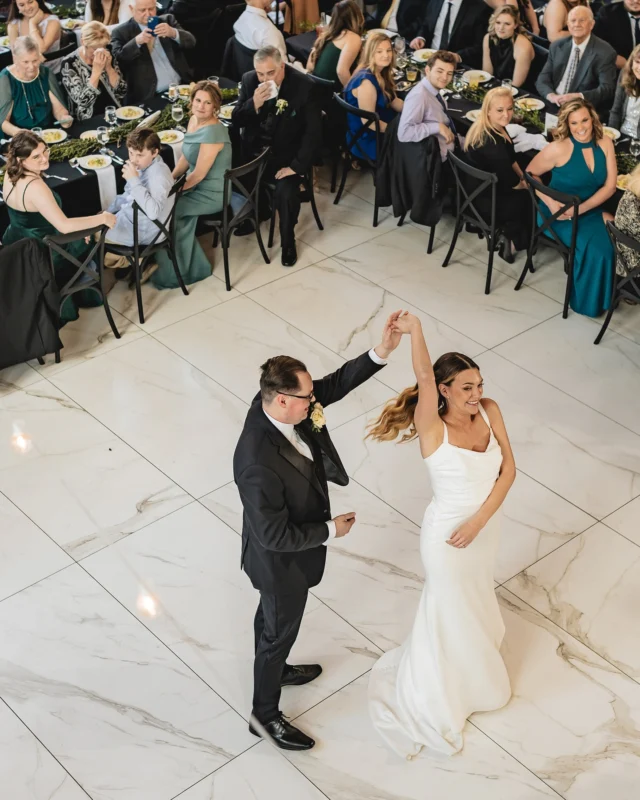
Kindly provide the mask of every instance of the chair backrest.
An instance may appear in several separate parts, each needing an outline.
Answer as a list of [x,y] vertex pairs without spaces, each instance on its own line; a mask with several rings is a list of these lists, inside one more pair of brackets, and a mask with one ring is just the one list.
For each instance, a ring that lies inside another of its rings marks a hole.
[[78,45],[76,41],[65,46],[60,48],[59,50],[46,53],[43,57],[45,62],[49,62],[64,58],[70,55],[78,49]]
[[246,47],[240,43],[234,35],[227,40],[224,51],[221,69],[221,74],[233,81],[240,81],[245,73],[254,69],[253,57],[256,51]]
[[[533,178],[526,170],[524,176],[532,201],[534,238],[545,240],[560,252],[568,256],[573,254],[577,235],[578,209],[581,200],[576,196],[569,195],[558,191],[547,186]],[[569,210],[572,210],[572,233],[569,247],[560,239],[553,227],[553,223]],[[559,210],[550,215],[548,208],[539,195],[548,197],[561,204]],[[543,219],[542,225],[537,223],[538,214]]]
[[[618,289],[622,297],[627,296],[635,302],[640,294],[640,263],[634,268],[628,269],[628,255],[623,248],[631,250],[638,255],[638,259],[640,262],[640,241],[634,237],[619,230],[612,221],[607,221],[606,225],[608,233],[615,251],[617,259],[624,265],[626,274],[623,276],[618,276]],[[631,287],[627,290],[624,286],[629,283]]]
[[529,32],[528,34],[531,40],[534,45],[542,48],[548,52],[551,42],[546,38]]
[[[498,179],[495,173],[484,171],[472,166],[449,150],[447,159],[452,169],[456,183],[457,209],[457,216],[464,218],[480,228],[487,236],[488,244],[495,230],[496,190]],[[485,219],[475,206],[473,202],[488,190],[491,192],[491,201],[490,224]]]
[[[53,257],[54,252],[61,256],[77,269],[74,273],[60,290],[62,302],[70,295],[76,292],[91,288],[97,291],[96,287],[101,279],[99,273],[91,263],[97,260],[98,264],[104,264],[104,247],[106,234],[108,229],[105,225],[92,228],[68,234],[45,236],[43,240],[49,250],[49,262],[52,273],[55,273]],[[86,253],[82,262],[66,249],[64,245],[84,239],[88,239],[90,246]],[[83,274],[89,278],[90,282],[83,281],[80,285],[76,282]],[[96,233],[101,234],[95,239]]]
[[[361,124],[360,128],[354,133],[347,130],[346,137],[346,150],[350,152],[367,130],[372,130],[375,132],[376,148],[376,155],[380,154],[381,133],[380,126],[380,116],[375,112],[364,110],[350,104],[334,92],[333,97],[337,106],[345,112],[358,118],[367,120],[367,125]],[[366,160],[372,167],[376,167],[376,163],[367,158]]]
[[[253,212],[257,212],[262,179],[270,153],[270,148],[266,147],[255,159],[239,167],[228,169],[224,175],[223,196],[225,200],[223,211],[223,225],[227,230],[229,226],[235,226],[239,221],[250,217]],[[245,202],[229,221],[229,200],[233,189],[245,198]],[[251,190],[247,189],[240,179],[255,172],[257,174]]]
[[[149,218],[136,201],[133,205],[133,220],[134,254],[136,260],[145,258],[159,246],[173,245],[175,233],[175,215],[178,202],[183,190],[187,177],[186,173],[176,180],[168,196],[174,198],[174,202],[165,221],[155,219],[151,220],[158,230],[151,243],[144,244],[144,249],[140,253],[139,230],[139,213],[143,214]],[[164,239],[160,243],[158,239],[164,235]]]

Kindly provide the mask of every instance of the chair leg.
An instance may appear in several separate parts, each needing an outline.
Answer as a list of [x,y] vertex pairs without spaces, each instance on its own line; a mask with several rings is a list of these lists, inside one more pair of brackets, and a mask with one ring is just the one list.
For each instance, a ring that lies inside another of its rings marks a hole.
[[619,301],[614,292],[612,296],[610,304],[608,311],[602,326],[595,340],[594,339],[594,344],[597,345],[601,342],[602,338],[608,327],[614,311]]
[[265,249],[261,233],[260,225],[257,210],[254,223],[256,236],[261,253],[264,260],[266,264],[270,264],[270,259]]
[[567,319],[568,315],[569,306],[573,283],[573,265],[572,258],[568,266],[568,272],[565,296],[563,311],[562,315],[563,319]]
[[493,265],[493,262],[495,253],[495,249],[492,245],[489,249],[489,254],[487,271],[485,289],[485,293],[486,295],[490,294]]
[[212,245],[213,249],[217,248],[219,239],[219,234],[218,229],[216,226],[213,231],[213,240]]
[[335,193],[336,189],[339,161],[340,154],[337,152],[333,159],[332,167],[331,184],[330,189],[331,193]]
[[337,205],[341,199],[346,183],[348,173],[351,168],[351,164],[349,154],[345,153],[343,156],[343,167],[340,185],[338,191],[334,200],[334,204]]
[[139,319],[140,325],[145,323],[142,297],[141,282],[141,263],[138,261],[133,264],[133,269],[135,281],[135,286]]
[[402,227],[402,226],[404,223],[406,217],[406,213],[405,211],[400,217],[397,223],[397,227]]
[[230,230],[223,230],[221,238],[222,242],[224,271],[226,290],[229,291],[231,290],[229,259],[228,251],[230,242]]
[[429,242],[428,240],[427,254],[431,254],[433,249],[433,245],[436,227],[435,223],[430,229]]
[[189,292],[184,282],[184,280],[178,266],[176,257],[172,245],[167,248],[168,253],[171,260],[178,283],[182,291],[185,296],[189,295]]
[[455,248],[456,243],[463,224],[462,219],[458,218],[457,217],[454,232],[449,249],[443,262],[441,267],[447,267],[449,263],[452,254]]
[[268,242],[267,246],[269,249],[273,247],[274,241],[275,231],[276,217],[277,211],[274,203],[272,210],[270,221]]
[[38,363],[43,366],[45,365],[45,359],[39,356],[37,358]]
[[517,282],[514,288],[515,292],[516,291],[520,290],[524,282],[526,276],[529,271],[533,272],[533,261],[532,263],[533,255],[531,246],[527,254],[527,259],[525,265]]
[[121,335],[118,330],[115,324],[106,294],[101,288],[101,292],[105,313],[113,333],[116,339],[120,339]]
[[313,185],[313,178],[308,182],[309,186],[310,200],[311,207],[317,226],[320,231],[323,231],[324,229],[317,207],[315,200],[315,197]]

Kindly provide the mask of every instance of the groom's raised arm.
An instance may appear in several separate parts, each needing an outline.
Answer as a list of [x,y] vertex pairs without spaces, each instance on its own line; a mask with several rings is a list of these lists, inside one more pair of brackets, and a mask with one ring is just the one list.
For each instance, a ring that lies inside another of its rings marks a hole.
[[326,522],[318,522],[295,524],[290,520],[285,501],[284,487],[278,475],[271,470],[259,465],[252,465],[244,470],[238,477],[236,481],[248,523],[257,541],[267,550],[286,552],[296,552],[316,547],[326,542],[329,537],[329,528]]

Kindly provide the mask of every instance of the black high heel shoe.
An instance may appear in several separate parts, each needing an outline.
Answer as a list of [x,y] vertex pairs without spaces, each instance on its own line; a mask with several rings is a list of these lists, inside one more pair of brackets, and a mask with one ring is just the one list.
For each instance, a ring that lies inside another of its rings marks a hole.
[[501,235],[499,242],[498,251],[500,258],[506,262],[506,263],[513,264],[515,260],[515,256],[513,250],[511,241],[505,237]]

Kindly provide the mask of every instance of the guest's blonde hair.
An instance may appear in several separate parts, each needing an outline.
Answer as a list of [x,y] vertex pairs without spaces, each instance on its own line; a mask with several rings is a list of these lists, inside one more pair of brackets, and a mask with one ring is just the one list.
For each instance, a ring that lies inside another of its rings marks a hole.
[[569,118],[571,114],[584,108],[587,110],[591,118],[593,131],[593,140],[598,141],[602,139],[604,135],[603,126],[593,105],[588,101],[582,98],[577,98],[563,104],[560,108],[558,115],[558,123],[553,133],[554,140],[563,140],[570,137]]
[[109,31],[105,25],[97,21],[91,21],[83,26],[81,32],[81,39],[82,43],[85,47],[96,48],[104,48],[111,42],[111,36]]
[[505,135],[490,123],[489,116],[490,107],[493,101],[502,97],[506,97],[513,102],[513,96],[510,88],[501,86],[488,91],[484,97],[479,116],[477,120],[473,123],[465,138],[465,151],[482,147],[489,138],[495,143],[495,135],[503,136]]
[[488,33],[493,42],[497,43],[499,39],[496,33],[495,27],[498,18],[503,15],[507,15],[511,17],[515,24],[512,40],[514,43],[519,35],[528,35],[524,27],[518,9],[510,5],[506,4],[494,10],[490,18],[488,28]]
[[387,42],[391,48],[392,58],[390,64],[381,71],[380,76],[382,81],[381,86],[383,93],[388,100],[392,100],[396,97],[395,81],[393,77],[393,71],[395,67],[395,51],[391,45],[390,39],[385,33],[377,32],[370,32],[363,48],[357,68],[352,77],[364,69],[368,69],[375,74],[375,52],[378,46],[382,43]]

